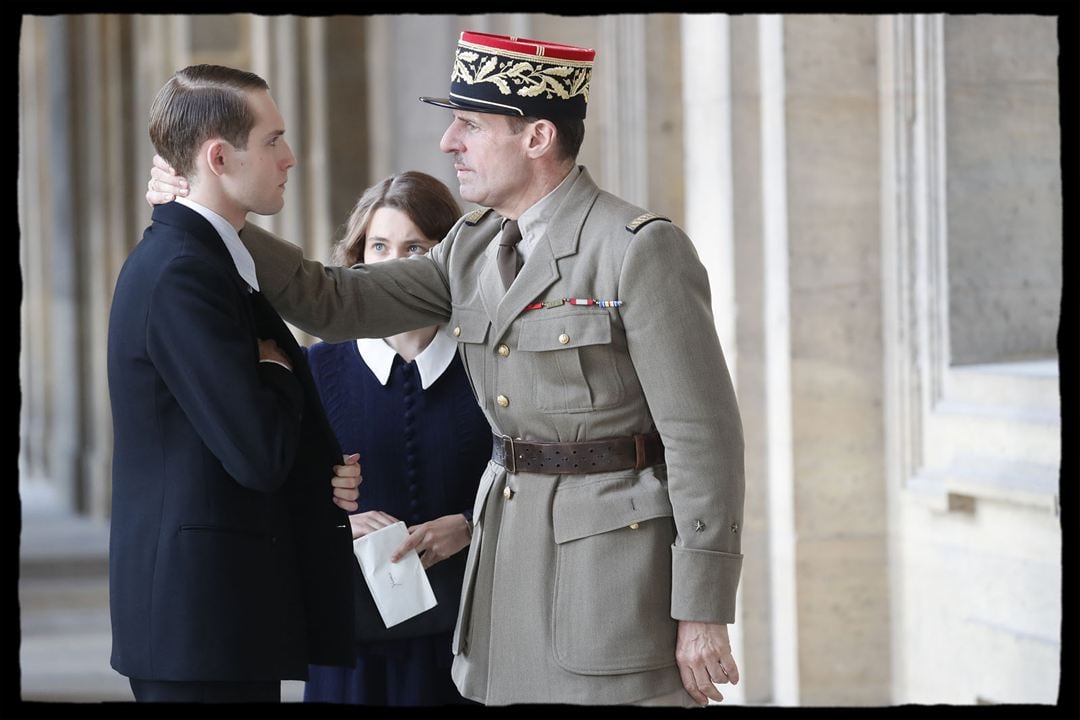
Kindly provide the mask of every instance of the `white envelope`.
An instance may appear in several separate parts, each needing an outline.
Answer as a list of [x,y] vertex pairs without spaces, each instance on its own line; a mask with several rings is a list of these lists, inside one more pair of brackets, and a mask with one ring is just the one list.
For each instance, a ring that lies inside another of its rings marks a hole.
[[396,563],[391,563],[390,558],[394,551],[408,539],[408,533],[405,523],[400,521],[352,541],[353,549],[373,598],[387,629],[433,607],[438,603],[416,550],[411,550]]

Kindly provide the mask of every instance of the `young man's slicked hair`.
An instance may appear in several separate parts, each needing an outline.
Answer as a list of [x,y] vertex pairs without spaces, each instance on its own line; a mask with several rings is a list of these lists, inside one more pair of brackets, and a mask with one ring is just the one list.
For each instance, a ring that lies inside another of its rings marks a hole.
[[149,135],[157,154],[166,160],[179,175],[190,176],[195,169],[196,154],[201,145],[210,138],[219,137],[241,150],[246,149],[248,136],[256,121],[244,95],[248,92],[270,89],[265,80],[253,73],[225,66],[202,64],[187,67],[175,73],[157,93],[149,112]]

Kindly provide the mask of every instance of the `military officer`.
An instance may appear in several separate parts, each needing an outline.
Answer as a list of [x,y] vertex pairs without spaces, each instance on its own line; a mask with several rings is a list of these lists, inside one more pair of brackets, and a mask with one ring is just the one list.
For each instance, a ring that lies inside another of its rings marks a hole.
[[[668,704],[689,706],[723,698],[714,684],[739,681],[728,637],[741,565],[740,542],[744,492],[742,423],[711,313],[707,274],[686,234],[671,222],[600,190],[576,157],[583,137],[594,50],[553,43],[464,31],[457,45],[448,98],[419,98],[453,112],[439,149],[452,156],[462,198],[483,207],[465,216],[427,256],[347,269],[325,267],[303,257],[300,249],[248,223],[241,236],[255,258],[260,286],[273,305],[293,324],[328,341],[386,336],[448,320],[478,400],[493,428],[493,454],[475,499],[471,544],[453,644],[453,677],[463,696],[485,703]],[[156,170],[148,200],[175,189],[166,173]]]

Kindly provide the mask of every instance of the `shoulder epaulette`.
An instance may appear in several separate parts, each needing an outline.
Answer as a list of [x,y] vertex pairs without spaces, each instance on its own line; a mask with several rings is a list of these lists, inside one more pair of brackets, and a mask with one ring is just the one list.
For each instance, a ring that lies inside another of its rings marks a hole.
[[465,217],[465,223],[471,226],[475,225],[489,213],[492,212],[492,208],[481,208],[468,213]]
[[626,225],[625,228],[632,233],[636,233],[643,226],[655,220],[662,220],[670,222],[670,219],[650,212],[646,212],[633,220]]

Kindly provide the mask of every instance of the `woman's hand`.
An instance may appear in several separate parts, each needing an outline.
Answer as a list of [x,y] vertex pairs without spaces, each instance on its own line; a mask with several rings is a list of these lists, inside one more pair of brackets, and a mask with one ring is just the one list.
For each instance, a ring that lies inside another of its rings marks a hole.
[[174,169],[162,158],[155,153],[147,187],[146,200],[152,206],[171,202],[177,197],[184,197],[188,195],[189,189],[187,180],[183,177],[176,175]]
[[349,516],[352,532],[353,539],[357,539],[382,528],[398,522],[396,518],[382,511],[369,511]]
[[397,549],[391,558],[391,562],[398,562],[409,550],[416,549],[425,569],[457,553],[470,543],[470,535],[468,525],[464,515],[460,513],[441,517],[428,522],[409,527],[410,536],[402,546]]

